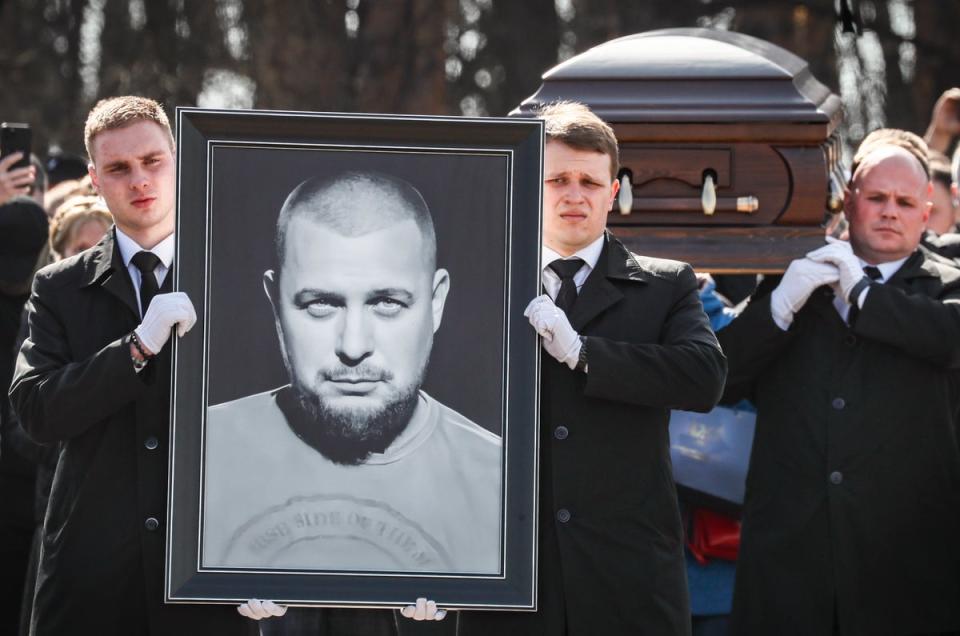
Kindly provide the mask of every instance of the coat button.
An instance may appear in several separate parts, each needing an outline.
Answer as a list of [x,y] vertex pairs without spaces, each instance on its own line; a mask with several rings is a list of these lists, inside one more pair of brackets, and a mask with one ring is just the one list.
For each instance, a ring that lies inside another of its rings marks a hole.
[[150,517],[145,520],[144,527],[149,531],[156,531],[159,526],[159,522],[155,517]]
[[154,436],[150,436],[145,440],[144,445],[146,449],[150,450],[154,450],[158,448],[159,443],[158,439]]
[[847,334],[843,340],[844,344],[848,346],[853,346],[856,344],[857,340],[856,336],[852,334]]
[[841,484],[843,480],[843,474],[839,471],[835,471],[830,474],[829,478],[831,483],[835,485]]
[[561,523],[566,523],[570,521],[571,517],[571,513],[566,508],[562,508],[557,511],[556,516],[557,520]]
[[841,410],[845,408],[845,401],[842,397],[837,397],[832,400],[832,407],[837,410]]
[[554,431],[554,437],[558,440],[562,440],[566,439],[569,435],[569,431],[566,426],[561,426],[556,427]]

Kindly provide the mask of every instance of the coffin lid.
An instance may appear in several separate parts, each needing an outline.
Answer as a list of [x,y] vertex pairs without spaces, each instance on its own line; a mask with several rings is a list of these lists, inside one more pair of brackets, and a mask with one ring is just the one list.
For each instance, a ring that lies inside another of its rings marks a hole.
[[529,116],[537,105],[563,99],[584,102],[601,118],[611,123],[721,123],[768,122],[827,124],[828,133],[841,121],[840,99],[813,77],[805,60],[786,50],[763,40],[735,32],[698,28],[673,28],[653,31],[622,37],[597,46],[544,72],[541,88],[510,114],[516,116]]

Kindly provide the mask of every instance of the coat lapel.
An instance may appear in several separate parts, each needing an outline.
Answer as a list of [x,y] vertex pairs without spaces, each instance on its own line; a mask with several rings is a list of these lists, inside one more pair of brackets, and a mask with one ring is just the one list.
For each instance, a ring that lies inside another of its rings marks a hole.
[[596,266],[586,280],[572,308],[570,315],[570,321],[573,328],[579,332],[590,321],[623,299],[623,293],[607,278],[611,271],[611,259],[619,257],[619,250],[626,251],[618,241],[608,234]]
[[899,287],[908,287],[909,283],[912,279],[929,277],[932,278],[939,278],[939,273],[934,265],[927,260],[921,250],[917,250],[911,255],[890,279],[887,284],[892,283]]
[[115,240],[114,230],[110,230],[93,250],[91,266],[84,281],[84,286],[98,285],[117,298],[132,311],[135,316],[139,317],[139,309],[135,295],[132,281],[124,264]]

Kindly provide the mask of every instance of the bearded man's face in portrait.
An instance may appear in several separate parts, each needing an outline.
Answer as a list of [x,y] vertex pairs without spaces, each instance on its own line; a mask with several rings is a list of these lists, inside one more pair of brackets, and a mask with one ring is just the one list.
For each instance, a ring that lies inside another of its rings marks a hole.
[[295,429],[304,439],[334,461],[350,464],[362,463],[372,452],[381,452],[404,430],[416,406],[448,286],[446,270],[437,270],[421,230],[414,220],[404,220],[352,237],[304,216],[294,216],[286,229],[284,257],[278,271],[265,274],[265,284],[274,310],[283,356],[303,421]]

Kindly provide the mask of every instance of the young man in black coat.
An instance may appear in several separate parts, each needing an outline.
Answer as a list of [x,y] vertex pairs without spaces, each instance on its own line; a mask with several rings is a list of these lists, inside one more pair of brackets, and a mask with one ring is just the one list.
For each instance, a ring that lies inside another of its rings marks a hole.
[[548,106],[540,113],[546,124],[544,179],[542,280],[546,293],[532,301],[525,312],[548,354],[542,362],[540,521],[538,612],[463,612],[459,634],[540,635],[689,634],[691,628],[684,565],[682,532],[669,456],[669,409],[709,411],[720,397],[727,365],[700,304],[695,274],[687,264],[633,255],[605,228],[607,215],[618,190],[618,151],[612,129],[584,106],[566,103]]
[[59,459],[47,508],[30,632],[38,636],[66,634],[240,634],[252,629],[231,607],[168,605],[163,604],[164,522],[166,503],[170,349],[167,343],[174,328],[182,338],[196,320],[191,302],[183,293],[171,293],[175,219],[175,175],[174,144],[167,118],[158,103],[137,96],[101,100],[90,113],[84,130],[92,178],[117,224],[97,246],[41,270],[36,276],[28,306],[29,335],[21,349],[10,394],[12,405],[29,435],[38,442],[59,446]]
[[751,398],[757,407],[758,417],[748,478],[731,629],[735,635],[902,635],[955,633],[960,627],[960,464],[955,425],[960,393],[960,271],[917,250],[930,210],[931,187],[923,140],[902,131],[878,131],[866,139],[857,155],[845,202],[850,242],[835,241],[791,263],[778,286],[769,294],[760,293],[719,336],[731,366],[725,399]]

